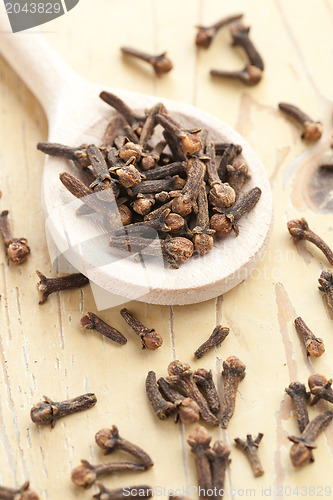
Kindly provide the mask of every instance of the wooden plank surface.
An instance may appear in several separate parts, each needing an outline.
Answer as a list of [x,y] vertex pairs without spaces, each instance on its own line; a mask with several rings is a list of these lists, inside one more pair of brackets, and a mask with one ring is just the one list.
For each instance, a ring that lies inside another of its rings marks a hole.
[[[38,306],[35,269],[54,276],[47,251],[40,197],[43,156],[35,149],[36,142],[47,139],[47,122],[39,102],[22,83],[4,60],[0,58],[0,167],[1,209],[8,209],[14,221],[15,235],[28,237],[32,253],[26,264],[18,267],[8,266],[4,250],[0,249],[1,336],[0,343],[0,483],[17,486],[28,479],[42,498],[53,500],[59,497],[91,498],[92,490],[82,491],[72,485],[69,472],[83,458],[95,463],[106,460],[94,442],[94,433],[101,428],[116,424],[123,436],[142,446],[154,458],[155,466],[143,474],[119,474],[102,480],[109,488],[144,483],[157,487],[156,496],[164,496],[167,490],[197,485],[194,465],[186,441],[190,428],[156,420],[147,401],[144,388],[145,375],[151,369],[164,376],[171,360],[180,359],[194,366],[212,369],[219,386],[222,361],[234,353],[247,364],[247,375],[239,389],[235,414],[227,430],[209,429],[215,439],[221,436],[232,449],[232,462],[226,478],[226,498],[257,496],[284,496],[298,496],[308,497],[326,495],[332,486],[333,426],[320,436],[313,464],[296,472],[290,462],[288,434],[298,434],[294,411],[284,388],[293,380],[305,381],[314,370],[332,376],[332,313],[317,288],[320,271],[329,267],[324,257],[309,244],[294,246],[285,227],[287,219],[305,216],[311,227],[332,245],[332,177],[321,177],[317,167],[323,154],[329,152],[332,138],[332,106],[333,0],[237,0],[229,4],[215,0],[94,0],[82,0],[70,13],[41,27],[48,41],[78,73],[91,80],[110,86],[152,94],[193,104],[234,126],[248,140],[267,168],[273,192],[275,225],[270,245],[261,264],[246,281],[224,296],[204,303],[183,307],[154,306],[133,301],[128,307],[161,333],[164,339],[163,347],[155,352],[140,351],[138,341],[124,323],[117,308],[101,312],[102,317],[129,337],[127,345],[121,348],[80,327],[80,319],[84,312],[96,310],[90,288],[52,296],[44,306]],[[221,31],[208,51],[196,51],[193,43],[196,24],[208,24],[227,14],[243,11],[254,41],[261,50],[266,66],[263,81],[255,88],[210,79],[209,71],[213,67],[231,69],[242,67],[245,60],[241,51],[231,48],[228,30]],[[45,394],[57,401],[89,391],[96,392],[98,402],[94,409],[58,422],[54,430],[34,426],[30,420],[30,407]],[[318,143],[310,145],[300,141],[298,129],[280,114],[277,108],[278,101],[292,102],[324,123],[324,135]],[[136,45],[153,52],[167,50],[175,69],[163,78],[157,79],[148,67],[122,59],[118,48],[123,44]],[[264,476],[255,479],[243,454],[233,446],[233,438],[264,432],[260,453],[265,470]],[[292,322],[299,314],[324,341],[327,352],[319,359],[307,359]],[[232,330],[221,348],[196,362],[192,353],[219,322]],[[325,402],[310,410],[310,419],[327,407]]]

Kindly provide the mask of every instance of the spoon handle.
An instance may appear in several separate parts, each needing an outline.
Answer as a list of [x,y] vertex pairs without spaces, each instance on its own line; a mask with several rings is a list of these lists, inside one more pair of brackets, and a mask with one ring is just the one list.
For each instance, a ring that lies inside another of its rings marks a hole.
[[49,119],[53,113],[55,114],[59,98],[66,88],[69,82],[80,78],[67,64],[45,41],[43,36],[32,29],[13,34],[5,8],[4,2],[0,1],[0,53],[2,55],[30,89],[41,103]]

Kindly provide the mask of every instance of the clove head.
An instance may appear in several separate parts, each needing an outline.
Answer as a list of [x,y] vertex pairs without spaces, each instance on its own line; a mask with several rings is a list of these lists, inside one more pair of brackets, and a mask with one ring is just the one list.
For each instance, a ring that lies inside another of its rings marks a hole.
[[182,400],[178,408],[178,411],[179,417],[182,423],[187,424],[193,423],[198,421],[200,416],[200,410],[198,405],[195,401],[188,397]]
[[142,155],[142,146],[141,146],[130,141],[125,143],[119,151],[118,154],[121,159],[126,162],[131,158],[134,156],[136,162],[138,162],[140,159]]
[[249,86],[253,86],[257,84],[261,81],[263,72],[261,69],[253,65],[249,64],[245,68],[240,74],[240,78],[242,82]]
[[330,381],[323,375],[316,373],[315,373],[308,378],[308,382],[309,388],[312,394],[315,395],[319,395],[321,394],[323,389],[330,385],[333,381]]
[[181,145],[183,153],[186,154],[192,155],[199,152],[202,148],[202,143],[201,139],[199,135],[200,129],[198,129],[198,131],[194,133],[189,133],[191,132],[184,133],[184,134],[181,141]]
[[200,255],[205,255],[209,253],[213,248],[214,244],[214,240],[212,235],[204,232],[200,234],[195,234],[194,239],[194,246],[195,250],[199,252]]
[[195,44],[199,47],[206,49],[208,49],[211,44],[212,41],[215,34],[216,34],[216,30],[214,28],[210,27],[207,28],[202,26],[198,26],[198,30],[195,41]]
[[86,488],[90,488],[96,480],[97,476],[92,466],[85,460],[81,460],[81,464],[73,469],[71,474],[71,478],[75,485]]
[[171,239],[165,243],[165,251],[169,257],[173,260],[178,263],[187,261],[191,257],[193,253],[193,243],[189,239],[181,237],[176,237]]
[[309,121],[311,122],[305,122],[304,125],[304,129],[305,129],[301,136],[301,138],[306,140],[313,141],[317,141],[321,138],[323,130],[323,124],[320,122],[315,122]]
[[165,219],[165,221],[167,225],[172,233],[176,233],[180,231],[184,228],[185,222],[184,218],[180,215],[175,213],[169,213]]
[[307,221],[303,218],[296,220],[292,220],[287,223],[288,230],[292,237],[296,240],[302,240],[304,237],[304,233],[309,230],[309,227]]
[[45,401],[40,402],[33,406],[30,413],[31,419],[35,424],[40,425],[45,425],[51,423],[51,425],[54,421],[58,412],[58,410],[56,406],[52,404],[48,398],[44,397]]
[[176,197],[172,200],[172,202],[171,207],[173,212],[180,215],[180,216],[185,217],[191,213],[192,211],[192,202],[187,196],[181,195]]
[[112,430],[108,428],[103,428],[95,434],[95,441],[98,446],[102,449],[105,450],[106,454],[110,451],[110,447],[111,449],[113,444],[111,440],[113,436],[112,434]]
[[233,226],[231,222],[227,216],[223,214],[215,214],[211,217],[210,221],[210,225],[211,229],[215,230],[215,235],[218,237],[223,237],[227,236],[232,232]]
[[191,451],[194,453],[199,450],[204,451],[208,450],[211,441],[211,437],[205,427],[201,426],[197,426],[189,435],[188,442],[191,448]]
[[300,442],[293,444],[290,450],[290,455],[291,461],[294,467],[297,468],[307,464],[311,461],[312,456],[312,452],[310,448],[307,447],[304,443]]
[[30,249],[27,243],[27,239],[23,238],[18,239],[14,239],[9,242],[7,248],[7,254],[10,261],[17,265],[21,264],[26,261],[27,258],[30,253]]
[[172,70],[173,69],[173,65],[170,59],[166,56],[166,52],[165,52],[160,55],[152,58],[151,63],[157,75],[160,76]]
[[211,189],[209,193],[209,199],[211,204],[217,207],[224,208],[228,208],[232,206],[235,202],[236,196],[234,189],[227,183],[216,183]]
[[132,213],[130,209],[124,204],[123,204],[118,207],[119,214],[123,225],[124,226],[125,226],[131,223],[132,219]]
[[141,182],[141,177],[140,173],[136,167],[132,164],[131,164],[124,166],[124,168],[121,168],[116,171],[120,183],[126,188],[134,187],[135,186]]
[[135,212],[141,215],[147,215],[151,210],[151,209],[155,203],[155,200],[153,196],[149,195],[145,195],[139,194],[136,200],[133,202],[132,207]]

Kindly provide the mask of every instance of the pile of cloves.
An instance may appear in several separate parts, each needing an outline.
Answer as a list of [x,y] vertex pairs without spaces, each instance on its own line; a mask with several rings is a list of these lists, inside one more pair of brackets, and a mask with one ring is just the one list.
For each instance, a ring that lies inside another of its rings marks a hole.
[[[137,462],[122,461],[116,462],[104,462],[94,466],[85,460],[81,460],[81,464],[73,469],[71,475],[71,479],[75,485],[86,488],[90,488],[96,481],[99,476],[110,473],[124,471],[142,472],[153,466],[153,462],[149,455],[142,449],[138,446],[121,437],[117,428],[114,424],[111,428],[104,428],[97,432],[95,436],[95,442],[104,451],[106,455],[118,450],[125,451],[137,459]],[[111,490],[107,490],[103,485],[98,484],[101,493],[105,494],[104,498],[113,498],[114,494]],[[152,488],[148,486],[138,486],[132,488],[141,489],[145,489],[146,495],[143,495],[147,498],[152,496]],[[95,497],[100,499],[100,494]]]
[[290,457],[293,465],[297,468],[314,461],[313,451],[316,447],[315,440],[319,434],[325,430],[333,418],[333,411],[328,410],[320,413],[314,419],[310,421],[307,407],[308,402],[312,406],[316,404],[321,398],[333,404],[333,399],[332,380],[329,380],[323,375],[316,373],[309,377],[308,384],[310,392],[307,391],[305,385],[300,382],[292,382],[285,390],[292,399],[295,407],[296,417],[299,430],[301,436],[288,435],[288,439],[294,443],[290,450]]
[[230,34],[232,38],[232,46],[238,46],[242,48],[247,56],[248,60],[243,69],[238,71],[226,71],[211,69],[210,74],[214,76],[232,79],[236,79],[249,86],[253,86],[260,82],[264,68],[264,63],[262,58],[249,36],[250,27],[245,25],[240,21],[244,14],[235,14],[222,19],[210,26],[206,27],[202,26],[197,26],[198,30],[195,41],[197,47],[201,47],[206,49],[210,46],[213,39],[219,30],[225,26],[230,25]]
[[[208,424],[214,426],[219,424],[226,429],[234,412],[237,390],[239,384],[245,376],[245,364],[235,356],[230,356],[223,363],[222,375],[224,382],[224,388],[221,402],[214,383],[211,370],[201,368],[193,371],[189,365],[178,360],[171,362],[168,367],[168,377],[157,379],[154,371],[149,371],[146,380],[146,393],[155,413],[159,419],[166,420],[170,414],[175,413],[175,422],[180,421],[185,424],[196,422],[201,418]],[[220,420],[216,414],[221,413]]]
[[[110,246],[115,250],[152,256],[162,256],[164,261],[175,268],[190,258],[195,252],[203,256],[213,250],[214,240],[224,238],[234,231],[237,237],[239,232],[238,221],[254,207],[262,194],[258,186],[243,194],[244,185],[250,178],[248,166],[241,156],[242,147],[231,143],[212,143],[206,131],[199,129],[187,130],[172,117],[160,102],[144,113],[136,113],[114,94],[103,92],[99,96],[119,113],[108,125],[101,146],[83,145],[74,148],[52,143],[38,143],[38,149],[50,155],[59,156],[72,161],[77,166],[78,178],[66,172],[60,174],[60,180],[67,189],[84,203],[76,213],[81,217],[95,213],[99,214],[110,237]],[[162,139],[157,141],[152,137],[157,128]]]

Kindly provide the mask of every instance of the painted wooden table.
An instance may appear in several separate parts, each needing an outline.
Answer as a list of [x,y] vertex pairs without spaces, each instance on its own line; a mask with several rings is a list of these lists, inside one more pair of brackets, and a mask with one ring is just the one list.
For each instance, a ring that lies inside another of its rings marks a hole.
[[[332,137],[332,98],[333,0],[235,0],[229,7],[216,0],[140,0],[80,0],[78,6],[66,15],[43,26],[45,37],[76,71],[88,79],[116,87],[162,96],[194,104],[232,125],[247,139],[266,166],[273,192],[275,224],[271,242],[261,264],[246,281],[222,297],[200,304],[180,307],[154,306],[132,301],[127,307],[164,336],[164,346],[156,352],[141,351],[137,340],[119,315],[119,307],[101,312],[101,317],[129,336],[127,346],[121,347],[80,328],[80,319],[86,311],[96,311],[90,287],[50,297],[46,304],[39,307],[36,270],[54,276],[46,244],[40,191],[44,157],[36,149],[36,142],[47,139],[47,123],[40,105],[4,60],[0,59],[0,164],[1,210],[8,209],[14,222],[16,235],[28,237],[32,254],[24,266],[8,266],[1,247],[0,428],[0,482],[9,486],[22,484],[28,477],[41,498],[90,498],[93,490],[81,491],[70,482],[70,471],[83,457],[93,463],[107,460],[93,442],[96,430],[116,424],[122,435],[145,448],[155,460],[154,468],[142,474],[120,474],[102,480],[109,488],[143,483],[156,487],[155,495],[165,497],[170,490],[194,487],[197,483],[193,460],[186,440],[191,428],[157,420],[147,401],[143,383],[149,369],[163,377],[171,360],[180,359],[194,366],[212,369],[220,391],[222,361],[234,354],[247,364],[247,376],[240,385],[235,413],[228,430],[210,429],[213,439],[221,438],[230,446],[232,461],[226,477],[226,498],[250,497],[327,496],[332,486],[333,425],[319,438],[314,463],[297,471],[290,463],[288,434],[299,434],[293,408],[284,388],[293,380],[305,382],[313,370],[332,377],[332,314],[317,288],[319,273],[329,266],[323,256],[311,245],[294,245],[286,229],[287,219],[305,216],[312,228],[333,245],[331,217],[333,176],[318,169],[322,156],[330,152]],[[263,81],[253,88],[209,78],[210,68],[240,69],[246,60],[240,50],[231,48],[229,30],[221,31],[208,51],[196,51],[194,44],[195,24],[207,24],[234,12],[244,12],[254,40],[261,51],[266,64]],[[97,394],[98,402],[93,409],[58,422],[54,430],[33,426],[29,415],[31,406],[45,394],[58,401],[89,391]],[[299,130],[282,116],[276,106],[281,100],[294,103],[325,124],[323,138],[312,146],[299,140]],[[149,67],[121,58],[119,45],[135,45],[156,53],[167,49],[175,70],[158,80]],[[264,432],[260,453],[266,474],[255,479],[244,454],[234,447],[233,438]],[[319,359],[308,359],[292,324],[299,314],[325,343],[327,352]],[[230,328],[229,336],[218,350],[210,352],[200,362],[193,359],[193,351],[206,339],[218,322]],[[310,419],[328,406],[324,402],[310,409]]]

